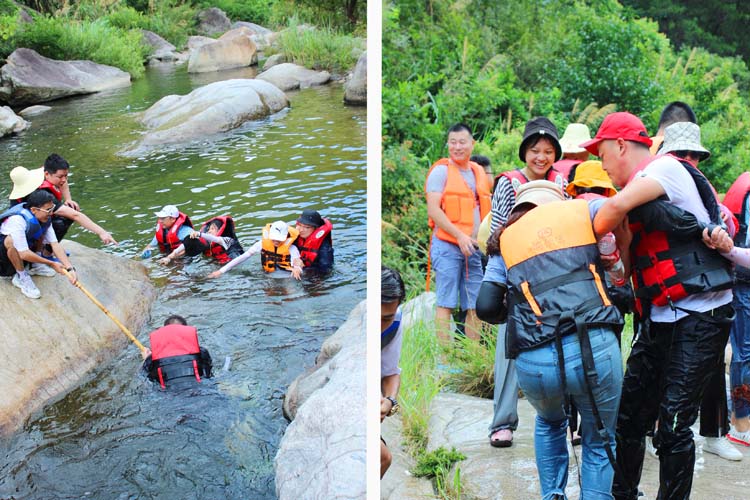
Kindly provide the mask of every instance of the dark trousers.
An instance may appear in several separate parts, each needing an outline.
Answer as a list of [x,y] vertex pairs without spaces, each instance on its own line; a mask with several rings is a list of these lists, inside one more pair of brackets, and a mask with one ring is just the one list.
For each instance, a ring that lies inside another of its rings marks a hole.
[[659,423],[654,442],[659,454],[660,466],[660,479],[659,500],[689,499],[695,459],[695,449],[691,426],[696,420],[704,392],[724,352],[731,325],[730,321],[717,322],[733,317],[733,307],[729,304],[714,310],[711,319],[690,315],[674,323],[651,323],[649,328],[642,329],[627,361],[617,426],[617,461],[624,475],[615,474],[612,492],[617,500],[636,500],[645,452],[645,434],[652,429],[657,418]]
[[729,432],[729,420],[726,389],[725,365],[723,352],[717,363],[712,369],[710,379],[704,393],[700,407],[700,435],[706,437],[723,437]]

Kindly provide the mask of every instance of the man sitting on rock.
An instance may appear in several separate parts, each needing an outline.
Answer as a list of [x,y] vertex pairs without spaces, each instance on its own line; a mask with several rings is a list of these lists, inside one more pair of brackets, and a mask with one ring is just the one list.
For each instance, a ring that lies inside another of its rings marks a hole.
[[[40,298],[41,294],[29,274],[48,276],[67,273],[71,283],[75,284],[77,279],[75,271],[62,247],[58,242],[51,227],[51,217],[54,210],[54,196],[45,190],[36,190],[29,195],[26,202],[13,206],[0,215],[0,276],[13,276],[12,284],[20,289],[26,297],[34,299]],[[41,244],[49,244],[57,262],[48,260],[37,254],[34,249]],[[24,262],[31,262],[31,269],[26,271]]]
[[[396,398],[400,387],[400,369],[398,365],[400,357],[403,334],[400,305],[405,297],[405,287],[400,275],[397,271],[382,265],[381,272],[381,393],[380,416],[381,423],[388,416],[393,416],[398,412],[399,406]],[[381,436],[381,469],[380,474],[381,480],[391,464],[392,456],[385,441]]]

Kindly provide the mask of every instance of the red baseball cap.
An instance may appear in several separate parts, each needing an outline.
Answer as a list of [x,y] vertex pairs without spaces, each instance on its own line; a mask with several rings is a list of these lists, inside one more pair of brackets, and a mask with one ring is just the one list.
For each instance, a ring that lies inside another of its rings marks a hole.
[[636,116],[627,112],[616,112],[606,116],[599,129],[596,134],[595,138],[579,145],[594,155],[599,156],[599,143],[604,140],[621,138],[625,140],[637,142],[644,144],[649,147],[652,145],[652,141],[647,132],[645,127],[640,119]]

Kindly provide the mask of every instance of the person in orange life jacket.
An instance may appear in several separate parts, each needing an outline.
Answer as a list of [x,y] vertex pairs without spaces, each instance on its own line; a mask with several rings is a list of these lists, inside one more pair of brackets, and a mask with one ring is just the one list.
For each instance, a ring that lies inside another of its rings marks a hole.
[[563,498],[569,462],[566,435],[570,420],[570,397],[574,398],[580,412],[583,450],[579,473],[581,484],[581,498],[609,498],[613,474],[611,463],[615,442],[614,435],[622,377],[622,365],[619,344],[614,331],[622,326],[622,316],[609,299],[602,285],[604,271],[592,225],[596,201],[566,200],[558,185],[543,179],[523,184],[518,190],[515,205],[506,225],[493,234],[487,245],[490,258],[477,302],[477,315],[489,323],[507,322],[505,342],[508,356],[515,360],[519,386],[537,412],[534,433],[534,445],[542,499]]
[[184,239],[179,246],[165,257],[159,260],[160,264],[166,265],[176,258],[185,255],[192,257],[202,254],[215,258],[219,263],[224,264],[241,255],[244,251],[234,232],[234,222],[230,216],[212,218],[201,226],[201,231],[192,231],[188,238]]
[[328,219],[324,219],[316,210],[308,209],[303,211],[301,215],[296,222],[296,229],[300,232],[294,244],[300,250],[300,259],[293,263],[302,266],[304,271],[313,270],[321,274],[326,274],[331,271],[334,259],[334,253],[331,234],[332,225]]
[[142,251],[141,256],[144,260],[152,256],[152,248],[157,247],[163,253],[168,254],[179,247],[182,242],[189,237],[192,232],[192,223],[189,217],[183,213],[174,205],[166,205],[159,212],[155,212],[157,219],[157,223],[155,235],[147,246]]
[[447,140],[449,158],[443,158],[435,162],[428,173],[425,188],[429,226],[433,229],[430,246],[430,264],[435,270],[435,281],[437,290],[436,313],[436,331],[439,339],[444,342],[451,340],[450,327],[451,311],[460,303],[461,309],[467,311],[465,330],[468,337],[479,340],[479,323],[474,312],[476,297],[481,281],[482,272],[481,257],[476,238],[480,222],[489,211],[490,205],[489,187],[484,169],[469,160],[475,143],[470,130],[465,124],[456,124],[449,129]]
[[264,271],[271,272],[278,270],[291,271],[291,276],[300,281],[303,269],[299,263],[300,253],[294,243],[299,233],[296,228],[290,227],[283,221],[277,221],[264,227],[262,234],[262,239],[249,248],[245,253],[229,262],[220,269],[209,274],[208,278],[217,278],[242,263],[257,253],[261,253],[261,261]]
[[[716,252],[699,243],[685,241],[678,235],[649,228],[649,202],[665,196],[669,203],[695,215],[700,222],[720,224],[720,209],[710,182],[693,166],[668,155],[652,158],[649,149],[652,142],[641,120],[629,113],[619,112],[606,116],[594,139],[581,145],[601,159],[603,167],[616,186],[621,186],[622,190],[604,202],[594,218],[594,229],[598,236],[614,230],[626,268],[631,264],[641,331],[628,358],[617,428],[617,462],[622,473],[615,474],[612,492],[617,499],[637,499],[645,447],[645,436],[656,420],[669,424],[659,426],[654,439],[660,459],[660,479],[659,498],[689,498],[692,485],[695,451],[691,426],[696,420],[701,400],[712,370],[724,352],[734,314],[731,289],[733,278],[729,263]],[[696,275],[696,262],[701,262],[701,272]],[[654,254],[653,249],[658,246],[667,249]]]
[[650,151],[652,155],[660,154],[664,138],[665,131],[667,127],[675,123],[682,122],[688,122],[697,124],[697,118],[695,113],[687,103],[680,101],[672,101],[664,107],[660,115],[659,122],[657,126],[657,132],[655,136],[651,137],[653,143],[650,147]]
[[151,348],[142,352],[144,359],[142,369],[149,379],[160,384],[161,388],[165,389],[169,386],[178,386],[200,382],[202,378],[212,378],[212,361],[209,351],[199,345],[196,327],[188,326],[186,320],[182,316],[172,315],[165,320],[164,326],[150,333],[150,342]]
[[[67,185],[69,166],[65,160],[57,155],[52,155],[46,159],[44,168],[28,170],[23,167],[15,167],[10,174],[14,187],[9,196],[11,206],[23,202],[30,193],[38,188],[46,190],[54,196],[55,209],[51,222],[58,241],[62,240],[71,225],[75,222],[98,236],[104,244],[117,244],[112,235],[80,211],[63,202],[64,189]],[[49,255],[50,248],[45,248],[46,254]]]
[[585,149],[578,146],[582,143],[591,139],[589,128],[585,124],[577,123],[572,123],[567,126],[563,135],[560,139],[563,154],[562,158],[553,164],[553,168],[559,172],[569,182],[573,179],[576,166],[589,159],[590,155]]
[[[405,297],[405,289],[403,281],[398,271],[381,265],[381,354],[380,358],[381,386],[380,419],[381,424],[386,417],[395,415],[399,409],[397,398],[400,385],[400,376],[401,370],[398,365],[400,358],[403,336],[402,314],[400,306]],[[380,471],[381,480],[391,463],[392,456],[384,439],[381,436]]]
[[[546,179],[557,183],[562,191],[566,179],[554,169],[553,163],[561,158],[562,150],[555,125],[545,117],[536,117],[526,123],[523,138],[518,150],[519,159],[526,164],[524,168],[502,173],[496,177],[495,190],[492,197],[492,218],[489,232],[493,234],[506,223],[509,215],[515,203],[517,188],[529,181]],[[518,387],[515,360],[506,357],[504,340],[505,334],[505,325],[499,325],[494,364],[493,418],[488,429],[490,445],[498,448],[511,447],[514,433],[518,425]]]
[[[12,207],[0,215],[0,276],[13,276],[12,284],[20,289],[24,295],[32,299],[39,298],[41,294],[29,274],[52,275],[56,273],[63,274],[67,271],[70,282],[74,285],[77,280],[76,273],[63,248],[57,241],[51,226],[50,218],[54,209],[53,196],[45,190],[37,190],[29,194],[26,202]],[[46,243],[51,245],[52,252],[59,262],[47,260],[32,250],[39,243]],[[25,262],[32,263],[32,268],[28,273],[23,266]]]

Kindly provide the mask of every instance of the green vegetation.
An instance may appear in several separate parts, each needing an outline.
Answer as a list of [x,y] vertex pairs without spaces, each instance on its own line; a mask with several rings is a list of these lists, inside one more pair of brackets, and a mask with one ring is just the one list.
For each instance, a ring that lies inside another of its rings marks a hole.
[[[338,72],[345,71],[353,67],[366,47],[365,39],[337,33],[334,29],[326,27],[315,28],[298,25],[294,18],[287,29],[281,31],[279,38],[279,50],[284,53],[288,60],[308,68]],[[273,51],[267,51],[270,55]]]
[[417,477],[425,477],[435,479],[435,487],[441,499],[461,499],[460,467],[457,466],[452,480],[448,483],[448,476],[454,464],[466,458],[467,457],[453,448],[449,451],[442,446],[430,452],[426,452],[420,455],[417,460],[417,464],[411,472]]
[[497,334],[497,327],[492,326],[482,333],[482,342],[477,342],[466,337],[460,337],[454,340],[454,345],[448,354],[448,359],[452,368],[446,384],[456,392],[489,399],[493,399],[494,383],[494,363]]

